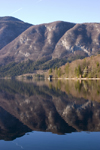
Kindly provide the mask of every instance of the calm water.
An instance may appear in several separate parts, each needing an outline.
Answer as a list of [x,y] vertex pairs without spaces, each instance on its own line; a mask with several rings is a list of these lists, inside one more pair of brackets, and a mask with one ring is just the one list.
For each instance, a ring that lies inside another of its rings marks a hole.
[[84,82],[79,81],[73,82],[75,81],[56,81],[52,82],[40,81],[41,82],[23,81],[25,82],[10,80],[0,80],[0,149],[3,150],[13,149],[14,150],[22,150],[20,149],[29,150],[72,150],[100,150],[100,81],[88,81],[90,82],[82,81]]

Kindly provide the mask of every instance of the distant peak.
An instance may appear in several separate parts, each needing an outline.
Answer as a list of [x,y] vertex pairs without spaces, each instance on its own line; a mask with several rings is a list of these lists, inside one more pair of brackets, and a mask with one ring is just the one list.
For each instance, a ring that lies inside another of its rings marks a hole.
[[24,22],[16,18],[10,16],[6,16],[4,17],[0,17],[0,21],[17,21]]

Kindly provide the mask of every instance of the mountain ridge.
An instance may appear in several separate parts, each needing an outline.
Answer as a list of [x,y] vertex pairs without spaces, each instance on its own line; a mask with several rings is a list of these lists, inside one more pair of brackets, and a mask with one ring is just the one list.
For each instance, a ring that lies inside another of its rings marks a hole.
[[23,21],[14,17],[10,16],[6,16],[4,17],[0,17],[0,22],[3,21],[1,22],[8,21],[18,21],[23,22]]
[[[29,28],[20,35],[17,38],[7,45],[2,49],[0,51],[0,62],[4,62],[2,61],[7,57],[11,57],[10,58],[14,57],[14,61],[16,62],[20,62],[22,60],[27,60],[27,58],[32,60],[41,59],[43,57],[47,56],[51,56],[53,51],[54,51],[55,46],[58,41],[63,35],[66,31],[67,30],[75,25],[73,24],[61,21],[57,21],[59,22],[55,22],[47,24],[36,25]],[[2,59],[3,57],[3,60]]]
[[82,51],[81,50],[88,54],[88,56],[92,55],[93,53],[94,55],[98,48],[98,52],[100,49],[100,24],[98,23],[85,23],[83,24],[77,24],[67,32],[65,34],[60,40],[57,46],[57,51],[58,53],[58,49],[63,49],[64,52],[68,51],[68,50],[73,52],[78,50]]
[[17,37],[24,31],[31,26],[32,26],[32,24],[26,23],[25,23],[22,21],[16,18],[12,17],[0,17],[0,50],[5,46],[15,39]]
[[[87,57],[87,56],[96,55],[100,52],[100,23],[86,23],[78,24],[67,22],[62,21],[58,21],[36,25],[27,24],[20,20],[12,17],[5,17],[3,18],[1,17],[0,26],[0,56],[0,65],[4,66],[10,63],[19,63],[26,62],[30,60],[37,63],[38,62],[42,60],[42,62],[46,65],[48,64],[48,67],[41,67],[44,68],[50,68],[52,63],[63,61],[60,65],[64,64],[64,63],[73,61],[73,60],[81,58],[81,59]],[[4,22],[8,23],[8,28],[2,25],[4,24],[1,23],[6,23]],[[20,29],[20,33],[16,32]],[[17,37],[13,35],[17,33]],[[46,61],[44,63],[43,60],[44,60]],[[23,23],[23,27],[21,26]],[[14,26],[14,28],[11,27]],[[17,26],[19,25],[20,27]]]

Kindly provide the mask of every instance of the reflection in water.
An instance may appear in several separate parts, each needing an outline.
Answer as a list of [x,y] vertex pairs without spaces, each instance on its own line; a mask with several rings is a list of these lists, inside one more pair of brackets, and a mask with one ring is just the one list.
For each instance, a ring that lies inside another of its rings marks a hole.
[[64,92],[66,92],[67,95],[72,95],[73,97],[82,98],[90,100],[92,100],[100,102],[100,81],[95,80],[95,81],[88,80],[90,81],[84,80],[83,81],[79,80],[81,81],[77,80],[78,81],[70,80],[66,80],[68,81],[62,80],[63,81],[59,80],[56,82],[49,83],[49,87],[50,86],[54,87],[53,86],[57,89],[56,90],[58,89]]
[[99,96],[100,98],[99,92],[100,82],[93,81],[89,82],[83,81],[85,82],[63,81],[55,81],[51,83],[44,82],[30,83],[26,83],[12,80],[1,80],[0,83],[0,139],[8,140],[12,140],[17,137],[24,135],[26,132],[33,131],[44,131],[48,132],[49,131],[53,133],[62,134],[74,132],[79,131],[100,131],[100,109]]

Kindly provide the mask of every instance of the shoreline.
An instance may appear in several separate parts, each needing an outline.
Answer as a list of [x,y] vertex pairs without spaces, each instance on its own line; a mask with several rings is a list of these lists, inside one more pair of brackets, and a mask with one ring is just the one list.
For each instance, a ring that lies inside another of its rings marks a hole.
[[[100,80],[100,78],[44,78],[44,81],[46,79],[50,81],[53,80]],[[4,77],[0,78],[1,79],[5,79],[5,80],[9,79],[13,79],[11,77]],[[23,80],[27,80],[29,79],[24,79],[16,77],[14,79],[19,80],[17,79]],[[34,78],[33,77],[33,79],[34,79]],[[36,78],[35,77],[35,79],[36,79]]]
[[[100,78],[51,78],[52,81],[52,79],[55,80],[56,79],[60,80],[64,79],[62,80],[100,80]],[[48,79],[49,81],[49,78]]]

